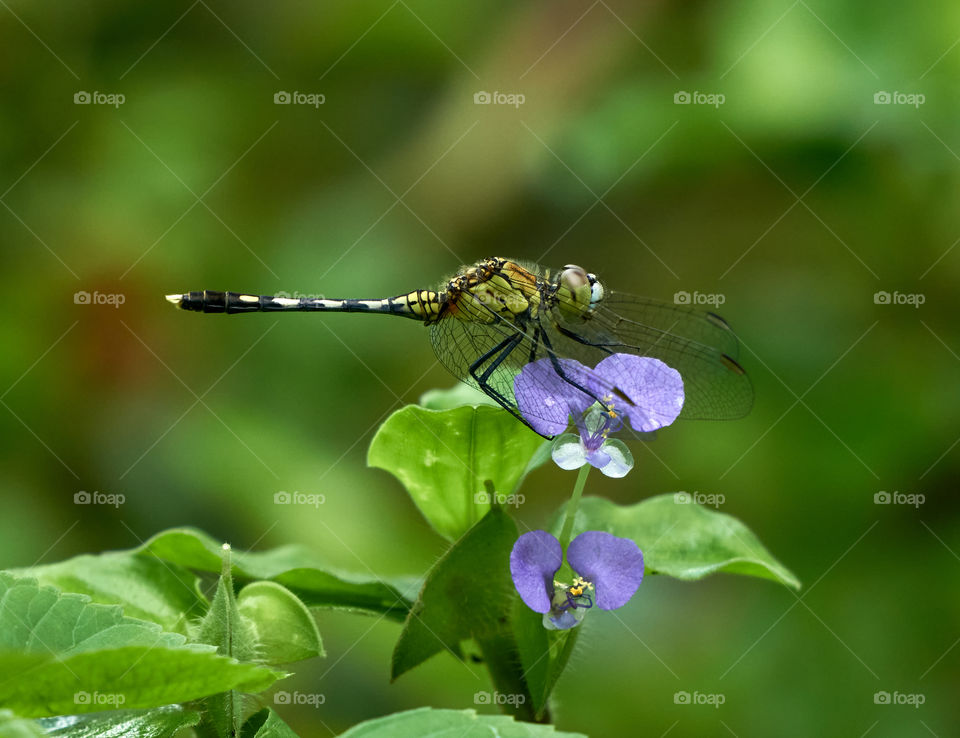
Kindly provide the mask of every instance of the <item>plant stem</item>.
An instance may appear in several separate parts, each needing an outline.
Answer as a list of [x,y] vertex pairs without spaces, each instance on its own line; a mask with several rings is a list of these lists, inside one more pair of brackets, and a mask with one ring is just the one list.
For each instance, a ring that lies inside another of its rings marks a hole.
[[565,520],[559,540],[562,548],[565,551],[569,542],[575,517],[590,468],[590,464],[588,463],[581,467],[576,481],[572,495],[567,505]]
[[516,719],[527,722],[549,722],[550,716],[545,712],[538,718],[535,712],[535,706],[525,674],[522,669],[520,652],[514,635],[509,632],[497,632],[475,637],[496,692],[515,698],[499,705],[501,710],[505,714],[513,715]]

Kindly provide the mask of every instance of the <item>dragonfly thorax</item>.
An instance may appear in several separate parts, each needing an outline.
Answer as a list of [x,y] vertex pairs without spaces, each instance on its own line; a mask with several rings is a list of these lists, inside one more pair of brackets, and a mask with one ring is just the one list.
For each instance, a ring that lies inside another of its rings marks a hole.
[[544,284],[536,275],[514,262],[500,258],[490,258],[472,267],[465,269],[448,283],[445,295],[447,310],[451,315],[462,321],[483,323],[492,323],[502,320],[514,322],[537,316]]

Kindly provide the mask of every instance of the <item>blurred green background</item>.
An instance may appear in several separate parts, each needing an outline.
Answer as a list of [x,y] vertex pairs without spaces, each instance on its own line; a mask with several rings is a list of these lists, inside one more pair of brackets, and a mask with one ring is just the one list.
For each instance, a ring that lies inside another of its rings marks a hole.
[[[627,503],[675,489],[725,495],[723,511],[741,518],[805,584],[800,596],[769,582],[725,575],[690,584],[650,576],[627,609],[591,618],[557,694],[557,725],[595,735],[951,735],[960,659],[960,529],[957,505],[960,332],[958,328],[960,133],[957,129],[960,5],[936,0],[916,15],[896,4],[807,2],[443,2],[270,3],[46,4],[7,0],[0,9],[0,205],[5,306],[0,361],[3,513],[0,517],[2,566],[21,566],[137,544],[167,526],[196,525],[242,549],[305,542],[345,569],[384,576],[422,574],[444,550],[393,478],[364,464],[371,433],[390,411],[452,381],[432,355],[426,330],[412,321],[358,315],[202,316],[173,311],[164,293],[201,289],[377,298],[437,284],[462,265],[492,254],[589,268],[615,289],[672,301],[678,291],[711,297],[742,338],[757,397],[752,415],[732,423],[679,423],[635,451],[638,467],[625,481],[591,477],[587,491]],[[318,617],[329,658],[303,667],[282,688],[326,694],[325,705],[282,710],[301,735],[328,735],[366,718],[423,705],[465,708],[489,685],[482,668],[439,657],[390,685],[387,668],[397,624],[326,612]],[[572,488],[573,475],[546,467],[528,479],[520,521],[539,528]],[[280,490],[325,494],[319,510],[274,506]],[[74,505],[78,490],[124,494],[121,508]],[[725,695],[723,707],[674,704],[677,691]],[[877,691],[924,695],[922,707],[874,704]],[[481,91],[524,95],[521,105],[474,104]],[[277,92],[323,94],[323,104],[274,104]],[[874,504],[880,492],[924,495],[923,505]],[[122,296],[122,304],[77,304],[80,293]]]

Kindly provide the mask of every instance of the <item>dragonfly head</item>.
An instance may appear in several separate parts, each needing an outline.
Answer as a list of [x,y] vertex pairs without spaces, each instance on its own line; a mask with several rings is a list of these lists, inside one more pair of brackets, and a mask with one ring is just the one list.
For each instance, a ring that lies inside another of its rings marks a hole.
[[602,284],[597,278],[595,274],[586,272],[583,268],[576,265],[566,265],[560,273],[558,290],[561,302],[561,306],[572,312],[581,314],[591,312],[604,299],[604,289]]

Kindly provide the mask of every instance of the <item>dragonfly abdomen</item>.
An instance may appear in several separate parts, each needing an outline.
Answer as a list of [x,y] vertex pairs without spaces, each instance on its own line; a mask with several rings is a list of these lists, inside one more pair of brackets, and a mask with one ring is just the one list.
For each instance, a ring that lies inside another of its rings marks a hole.
[[207,313],[221,313],[232,314],[252,312],[272,312],[289,311],[366,312],[391,314],[431,322],[440,314],[441,298],[435,291],[420,290],[394,297],[382,299],[335,299],[257,295],[240,293],[204,290],[178,294],[167,295],[167,300],[184,310]]

